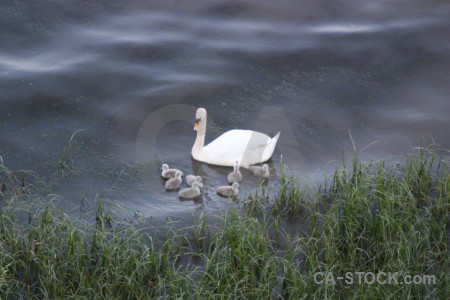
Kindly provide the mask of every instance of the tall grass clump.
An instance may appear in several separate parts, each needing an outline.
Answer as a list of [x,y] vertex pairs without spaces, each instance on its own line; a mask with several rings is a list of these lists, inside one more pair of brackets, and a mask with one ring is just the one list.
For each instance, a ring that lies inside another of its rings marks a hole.
[[310,196],[311,192],[307,185],[300,186],[300,185],[296,179],[292,177],[288,177],[285,172],[283,164],[280,165],[281,179],[280,184],[272,205],[272,215],[280,215],[297,216],[308,209]]
[[71,157],[71,152],[73,147],[75,143],[74,139],[77,133],[84,131],[86,129],[81,129],[73,132],[67,144],[64,148],[60,156],[58,164],[61,172],[61,176],[64,178],[71,174],[75,172],[74,163],[72,158]]
[[322,193],[332,203],[327,212],[318,216],[323,225],[311,229],[317,238],[306,240],[307,262],[312,272],[324,270],[342,274],[346,272],[399,272],[399,278],[409,274],[436,275],[436,285],[403,285],[399,284],[383,285],[338,285],[332,289],[333,295],[345,295],[381,298],[393,295],[402,298],[408,298],[420,295],[425,298],[441,298],[445,297],[448,271],[449,187],[448,160],[438,157],[437,153],[423,149],[419,149],[409,156],[404,167],[399,166],[387,168],[385,162],[365,163],[355,157],[350,173],[346,168],[341,168],[334,173],[329,191]]
[[[193,225],[182,229],[177,223],[168,224],[162,235],[149,228],[136,229],[128,223],[122,224],[115,222],[115,216],[99,198],[92,224],[71,219],[53,203],[58,200],[53,196],[40,196],[37,187],[39,180],[32,179],[35,174],[9,171],[2,163],[0,170],[0,181],[4,186],[0,195],[0,299],[233,299],[447,299],[449,290],[449,210],[450,180],[448,152],[421,148],[408,155],[400,165],[382,161],[364,162],[355,154],[349,166],[344,162],[320,187],[307,187],[284,175],[273,193],[263,184],[243,201],[241,211],[235,208],[224,214],[219,225],[213,224],[205,212],[194,218]],[[428,275],[437,277],[435,284],[371,284],[359,283],[355,274],[353,284],[335,278],[347,272],[398,273],[397,281],[401,282],[408,275]],[[337,282],[319,284],[315,281],[317,272],[331,272]]]

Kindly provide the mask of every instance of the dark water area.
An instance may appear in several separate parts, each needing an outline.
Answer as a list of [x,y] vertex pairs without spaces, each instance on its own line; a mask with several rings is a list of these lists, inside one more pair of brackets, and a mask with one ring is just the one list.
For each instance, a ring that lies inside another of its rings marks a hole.
[[[279,175],[280,154],[293,172],[300,176],[332,169],[340,159],[344,148],[352,149],[349,131],[366,159],[385,159],[405,154],[415,147],[436,143],[450,149],[450,3],[446,1],[264,1],[37,1],[2,1],[0,6],[0,157],[9,168],[33,170],[45,178],[51,191],[62,196],[67,210],[76,210],[82,199],[108,198],[148,216],[188,215],[195,211],[217,211],[227,206],[231,201],[215,196],[215,187],[224,184],[228,168],[210,166],[191,160],[190,151],[196,135],[192,131],[195,107],[205,107],[208,112],[207,142],[231,128],[256,129],[272,136],[281,129],[281,137],[271,163],[275,184]],[[204,176],[206,184],[202,202],[179,201],[176,193],[165,193],[158,166],[163,162]],[[154,141],[156,147],[145,162],[138,160],[138,144],[142,142],[144,124],[154,113],[169,105],[186,105],[181,117],[162,119]],[[240,200],[257,186],[258,181],[245,171]],[[64,148],[67,152],[63,159],[70,169],[60,169]]]

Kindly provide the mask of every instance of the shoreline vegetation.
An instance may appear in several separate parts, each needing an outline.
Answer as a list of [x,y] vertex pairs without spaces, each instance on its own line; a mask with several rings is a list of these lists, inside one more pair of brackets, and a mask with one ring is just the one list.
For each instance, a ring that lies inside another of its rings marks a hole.
[[[39,182],[39,177],[32,172],[23,173],[21,177],[0,164],[0,299],[313,299],[447,299],[449,292],[449,234],[450,230],[449,213],[450,175],[448,151],[428,148],[417,148],[400,164],[391,165],[382,161],[364,162],[356,154],[348,165],[345,161],[321,186],[306,186],[284,175],[274,197],[263,184],[252,194],[241,200],[240,207],[226,212],[220,225],[208,221],[209,215],[202,213],[194,217],[193,225],[187,228],[179,228],[174,224],[167,224],[167,230],[161,235],[155,235],[145,228],[114,224],[114,216],[98,201],[95,222],[88,224],[71,219],[53,204],[51,195],[44,201],[33,200],[34,186],[23,178],[33,178],[32,182]],[[346,284],[343,280],[332,284],[316,284],[313,276],[318,272],[330,272],[339,277],[348,272],[399,273],[399,282],[405,275],[435,275],[436,284]],[[286,223],[295,224],[287,229]]]

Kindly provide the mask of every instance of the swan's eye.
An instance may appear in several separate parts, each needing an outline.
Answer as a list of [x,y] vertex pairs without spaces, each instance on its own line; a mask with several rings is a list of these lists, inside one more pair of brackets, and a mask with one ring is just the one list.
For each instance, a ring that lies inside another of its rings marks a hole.
[[199,123],[201,120],[201,118],[196,118],[195,121],[195,123]]

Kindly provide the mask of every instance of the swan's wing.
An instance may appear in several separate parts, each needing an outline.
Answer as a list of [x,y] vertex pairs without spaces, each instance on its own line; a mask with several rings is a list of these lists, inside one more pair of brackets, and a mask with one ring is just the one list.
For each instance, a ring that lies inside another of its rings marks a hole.
[[245,151],[247,145],[251,135],[251,130],[231,130],[226,132],[204,147],[202,151],[202,156],[206,159],[208,163],[225,166],[234,166],[236,161],[240,162],[242,159],[242,155]]
[[247,142],[247,146],[242,158],[241,164],[244,168],[248,168],[250,165],[262,162],[264,161],[264,154],[266,147],[269,145],[271,138],[265,134],[256,131],[252,131],[251,136]]
[[270,159],[273,153],[278,140],[280,135],[280,132],[278,132],[277,135],[272,138],[270,138],[268,142],[266,147],[265,147],[261,162],[264,162]]
[[243,168],[248,168],[248,166],[262,161],[266,147],[269,145],[271,140],[269,136],[259,132],[248,130],[230,130],[222,135],[203,148],[202,155],[206,162],[213,164],[225,166],[233,166],[237,160]]

